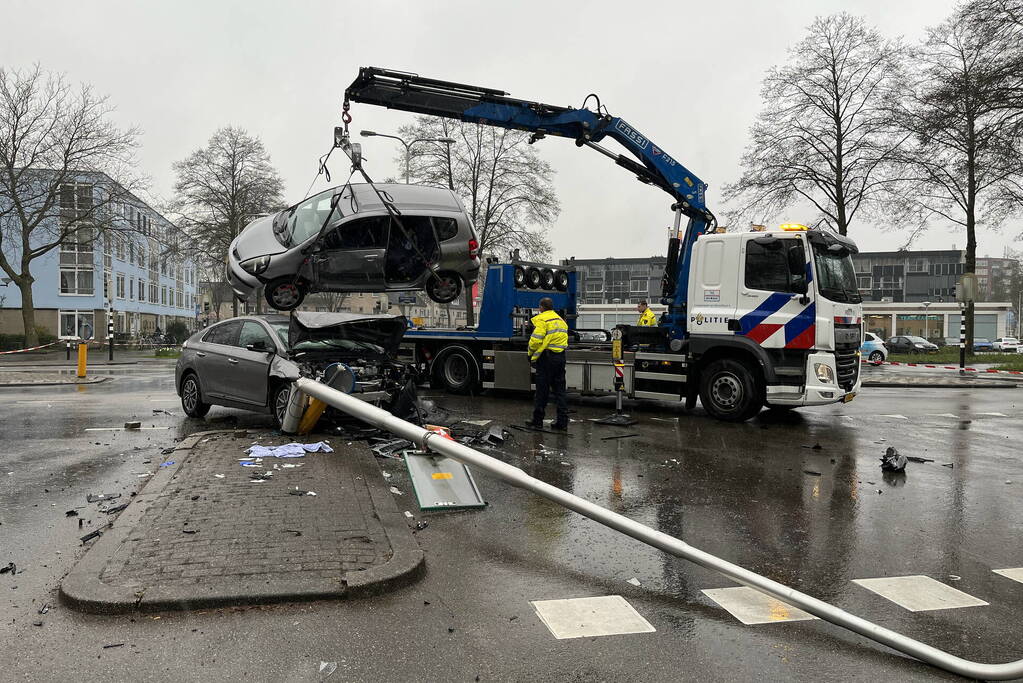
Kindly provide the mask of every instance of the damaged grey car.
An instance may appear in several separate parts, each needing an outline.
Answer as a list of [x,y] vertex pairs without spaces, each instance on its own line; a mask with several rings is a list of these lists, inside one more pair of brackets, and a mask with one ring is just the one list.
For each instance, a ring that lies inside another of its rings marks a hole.
[[244,409],[271,414],[278,429],[282,424],[290,396],[291,380],[300,376],[311,378],[375,404],[399,416],[410,417],[416,410],[414,367],[397,360],[396,354],[407,324],[405,317],[393,315],[361,315],[348,313],[296,312],[289,316],[277,314],[239,317],[215,324],[195,334],[185,342],[176,365],[175,384],[184,411],[189,417],[203,418],[213,405]]

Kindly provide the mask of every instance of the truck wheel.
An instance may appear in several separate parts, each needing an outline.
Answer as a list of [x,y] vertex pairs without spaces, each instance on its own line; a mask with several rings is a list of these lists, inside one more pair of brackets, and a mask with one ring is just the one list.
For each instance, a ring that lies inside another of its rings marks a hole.
[[476,360],[468,350],[455,348],[433,363],[433,375],[436,383],[450,393],[459,394],[466,394],[478,390],[479,378]]
[[559,269],[555,274],[555,286],[558,291],[567,291],[569,284],[569,277],[567,272]]
[[531,266],[526,272],[526,281],[529,288],[534,289],[538,289],[541,287],[542,277],[540,269]]
[[546,268],[541,270],[541,288],[545,290],[554,290],[555,288],[556,280],[554,272],[552,269]]
[[744,363],[733,359],[722,359],[712,362],[701,374],[700,397],[703,406],[712,417],[723,421],[736,422],[746,421],[758,413],[764,404],[764,390],[761,382],[754,370]]
[[525,270],[522,266],[516,265],[513,270],[514,278],[514,286],[517,288],[526,288],[526,274]]
[[279,311],[292,311],[300,306],[306,293],[304,288],[289,277],[283,277],[268,283],[265,288],[265,299],[270,307]]
[[456,299],[461,292],[462,288],[462,280],[458,275],[448,272],[443,272],[431,275],[426,284],[426,292],[430,299],[437,303],[442,304],[450,303]]

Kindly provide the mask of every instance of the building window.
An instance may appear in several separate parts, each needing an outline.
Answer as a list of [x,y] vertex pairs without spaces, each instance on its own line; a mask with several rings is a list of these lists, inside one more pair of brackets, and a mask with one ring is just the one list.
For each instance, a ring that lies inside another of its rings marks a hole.
[[115,292],[116,298],[121,299],[125,299],[125,275],[121,273],[116,273],[116,281]]
[[94,231],[90,228],[81,228],[71,233],[60,245],[60,293],[71,295],[94,295],[94,273],[95,269],[93,247],[95,239]]
[[135,277],[131,277],[129,280],[129,300],[135,301]]
[[121,261],[125,261],[126,256],[125,239],[122,235],[111,235],[112,239],[114,240],[115,248],[115,258]]
[[160,300],[161,305],[167,305],[167,288],[164,284],[161,288],[161,302]]
[[149,302],[156,305],[159,301],[159,293],[158,284],[154,282],[150,282],[149,287]]
[[60,214],[62,222],[67,225],[88,219],[93,209],[93,185],[69,183],[60,185]]
[[59,336],[63,339],[75,338],[88,339],[92,339],[94,335],[94,315],[93,311],[62,311],[59,311]]
[[602,283],[598,282],[587,282],[586,285],[586,293],[599,293],[602,291],[603,287]]
[[646,293],[648,290],[648,280],[640,280],[634,279],[631,280],[630,291],[633,293]]
[[183,292],[180,290],[176,290],[176,308],[184,308]]

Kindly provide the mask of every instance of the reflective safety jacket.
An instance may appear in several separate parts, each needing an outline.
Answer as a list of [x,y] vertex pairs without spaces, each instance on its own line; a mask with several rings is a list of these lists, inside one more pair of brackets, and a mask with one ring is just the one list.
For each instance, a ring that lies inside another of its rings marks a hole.
[[528,348],[530,360],[536,360],[543,351],[547,350],[553,353],[562,353],[568,348],[568,325],[553,309],[539,313],[531,319],[534,329],[529,341]]
[[648,307],[640,316],[637,325],[640,326],[657,326],[657,315]]

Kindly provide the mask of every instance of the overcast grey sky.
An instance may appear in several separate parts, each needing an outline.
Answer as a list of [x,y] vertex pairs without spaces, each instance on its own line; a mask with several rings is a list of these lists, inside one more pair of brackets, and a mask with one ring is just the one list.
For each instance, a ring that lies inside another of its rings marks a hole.
[[[736,178],[749,127],[760,107],[759,88],[764,69],[781,61],[815,16],[844,10],[864,17],[888,35],[915,40],[952,10],[951,0],[853,0],[689,3],[597,2],[582,3],[445,1],[395,2],[198,2],[83,2],[6,0],[3,13],[7,29],[0,47],[0,66],[25,68],[36,62],[109,95],[121,122],[142,127],[141,170],[153,177],[152,194],[162,200],[172,192],[171,163],[201,146],[218,126],[237,124],[262,137],[285,181],[288,201],[299,200],[315,174],[317,158],[329,148],[345,88],[363,65],[385,66],[433,77],[499,88],[523,98],[577,107],[588,92],[596,92],[612,113],[623,117],[709,184],[708,205],[721,213],[720,187]],[[555,137],[538,144],[557,172],[556,185],[564,210],[551,232],[556,257],[644,256],[665,253],[670,198],[660,190],[643,185],[596,153]],[[353,104],[353,128],[392,132],[412,115]],[[378,139],[362,139],[372,177],[399,175],[393,165],[397,142]],[[860,222],[851,234],[865,250],[896,248],[906,234]],[[965,238],[935,227],[916,246],[934,248],[965,247]],[[978,255],[998,255],[1018,230],[1007,227],[998,235],[981,234]],[[785,219],[802,223],[812,216],[795,212]],[[334,164],[334,178],[346,176],[340,164]]]

